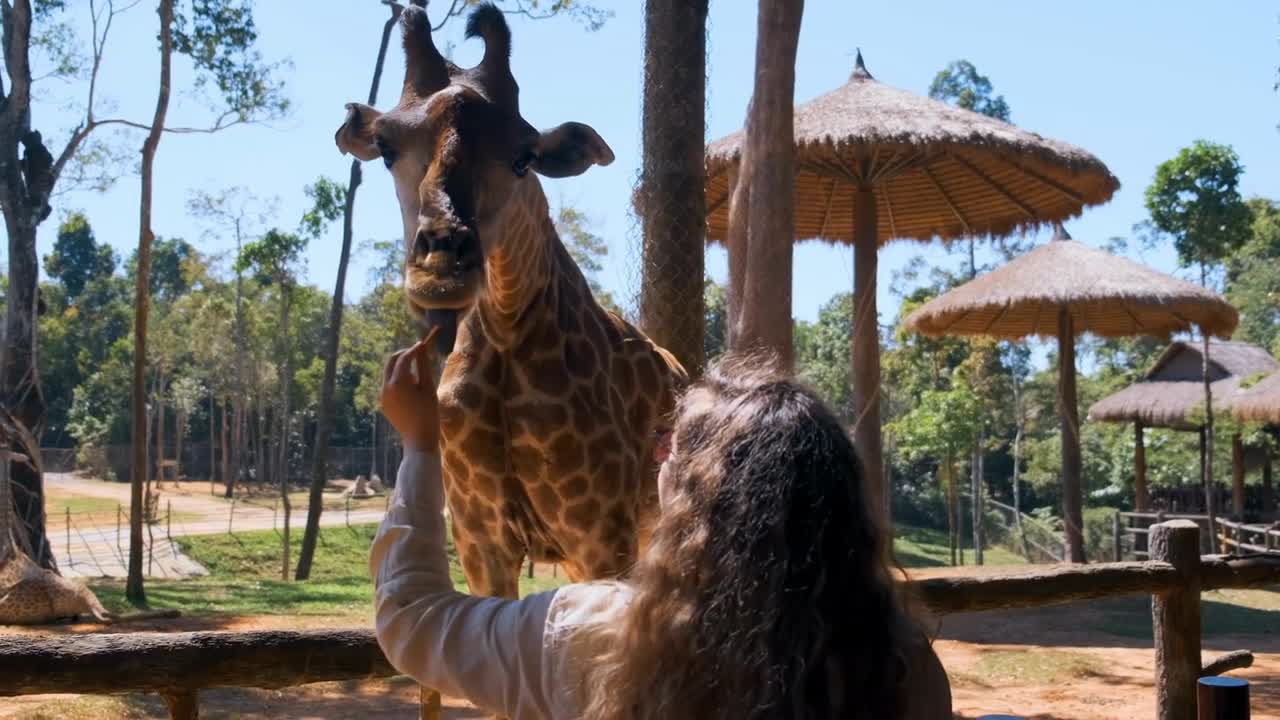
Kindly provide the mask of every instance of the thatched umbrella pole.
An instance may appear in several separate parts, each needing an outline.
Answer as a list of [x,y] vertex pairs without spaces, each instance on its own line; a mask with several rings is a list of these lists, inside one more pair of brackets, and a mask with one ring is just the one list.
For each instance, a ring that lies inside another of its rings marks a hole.
[[1058,313],[1058,333],[1059,397],[1061,422],[1062,498],[1064,524],[1069,560],[1074,563],[1086,562],[1083,538],[1082,500],[1082,465],[1079,422],[1075,342],[1075,334],[1071,312],[1063,306]]
[[888,509],[883,467],[880,407],[880,382],[881,376],[877,302],[878,245],[877,238],[878,222],[875,193],[868,187],[860,187],[854,193],[854,317],[851,340],[851,360],[852,398],[854,417],[854,439],[862,466],[864,482],[872,495],[872,506]]
[[1139,420],[1134,422],[1135,436],[1134,469],[1135,485],[1135,508],[1137,512],[1146,512],[1150,505],[1147,478],[1147,467],[1145,447],[1145,429],[1143,423]]

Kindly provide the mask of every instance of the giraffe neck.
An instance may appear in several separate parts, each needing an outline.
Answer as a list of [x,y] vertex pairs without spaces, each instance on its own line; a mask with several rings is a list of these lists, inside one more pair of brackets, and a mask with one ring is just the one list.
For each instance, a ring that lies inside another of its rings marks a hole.
[[512,199],[501,229],[500,239],[488,253],[485,260],[486,286],[478,306],[486,334],[495,345],[505,349],[518,342],[523,319],[530,308],[551,284],[558,236],[550,216],[548,203],[537,178],[529,178],[520,188]]

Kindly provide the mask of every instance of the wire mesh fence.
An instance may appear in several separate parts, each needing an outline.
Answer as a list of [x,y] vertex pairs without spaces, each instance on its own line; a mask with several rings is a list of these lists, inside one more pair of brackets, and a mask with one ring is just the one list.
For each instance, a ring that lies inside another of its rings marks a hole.
[[703,365],[705,258],[704,148],[706,120],[706,0],[663,0],[646,4],[644,92],[642,131],[643,162],[634,185],[629,250],[630,282],[639,325],[653,340],[671,352],[695,376]]

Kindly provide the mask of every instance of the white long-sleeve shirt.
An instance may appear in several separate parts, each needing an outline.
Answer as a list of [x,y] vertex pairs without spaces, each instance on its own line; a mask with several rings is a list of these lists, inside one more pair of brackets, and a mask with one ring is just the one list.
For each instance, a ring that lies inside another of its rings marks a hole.
[[[623,612],[632,594],[624,583],[579,583],[516,600],[470,596],[453,589],[446,552],[444,501],[439,458],[435,454],[407,451],[399,471],[393,500],[373,542],[369,566],[375,582],[375,622],[378,641],[392,665],[422,685],[516,720],[579,718],[574,685],[582,679],[570,670],[565,641],[570,630],[587,622],[607,621]],[[952,718],[946,676],[931,649],[926,644],[912,663],[911,683],[930,690],[904,693],[910,705],[902,720],[938,720]]]

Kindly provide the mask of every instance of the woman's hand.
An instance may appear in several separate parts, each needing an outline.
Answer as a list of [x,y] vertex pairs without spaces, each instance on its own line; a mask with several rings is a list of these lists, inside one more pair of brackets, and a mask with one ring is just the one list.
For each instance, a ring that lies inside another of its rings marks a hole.
[[[380,398],[382,412],[388,421],[400,434],[407,448],[432,454],[438,451],[439,435],[438,405],[435,370],[430,351],[437,329],[433,328],[424,338],[410,348],[393,353],[386,364]],[[416,361],[416,378],[412,369]]]

